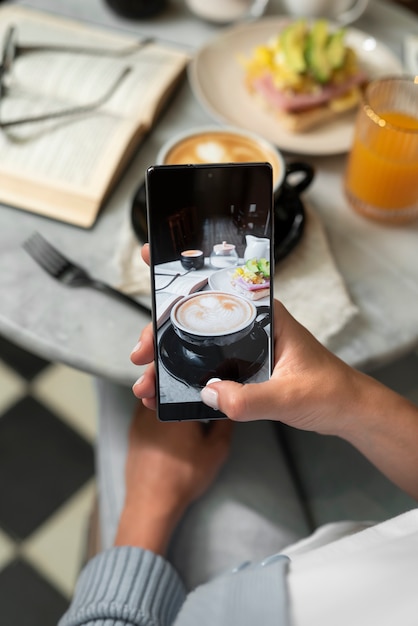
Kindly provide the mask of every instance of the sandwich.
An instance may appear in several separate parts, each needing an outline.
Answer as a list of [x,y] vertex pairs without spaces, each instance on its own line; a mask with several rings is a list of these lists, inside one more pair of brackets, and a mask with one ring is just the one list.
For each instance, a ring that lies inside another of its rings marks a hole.
[[257,259],[253,258],[248,260],[244,266],[237,267],[233,273],[231,279],[231,284],[238,293],[251,300],[258,300],[270,294],[270,263],[264,258]]
[[308,23],[304,18],[289,24],[276,36],[264,44],[255,48],[250,58],[242,60],[245,73],[245,84],[250,93],[261,102],[262,106],[272,112],[283,128],[294,133],[303,132],[356,108],[361,100],[362,90],[368,79],[366,72],[360,68],[355,51],[345,44],[345,28],[332,30],[327,20],[321,19]]

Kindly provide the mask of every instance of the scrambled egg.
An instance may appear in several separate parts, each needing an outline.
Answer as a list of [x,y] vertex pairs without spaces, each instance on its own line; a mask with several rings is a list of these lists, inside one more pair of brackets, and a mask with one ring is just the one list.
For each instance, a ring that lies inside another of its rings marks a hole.
[[[267,73],[271,75],[274,85],[280,90],[288,89],[296,93],[316,93],[323,87],[316,78],[308,65],[303,71],[297,72],[287,64],[281,33],[264,43],[255,47],[250,58],[240,58],[241,62],[245,68],[249,82],[258,77]],[[343,83],[352,75],[359,71],[356,53],[352,48],[345,46],[345,53],[343,62],[341,66],[333,70],[328,83],[333,84]]]

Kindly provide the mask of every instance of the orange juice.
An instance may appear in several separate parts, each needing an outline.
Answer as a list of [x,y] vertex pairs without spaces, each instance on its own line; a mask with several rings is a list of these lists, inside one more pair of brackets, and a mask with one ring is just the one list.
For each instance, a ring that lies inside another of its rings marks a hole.
[[415,214],[418,210],[418,117],[392,110],[380,112],[378,117],[373,113],[368,115],[366,109],[359,112],[355,136],[348,163],[345,181],[345,188],[349,199],[358,211],[374,213],[378,211],[390,213],[396,220],[396,212],[409,211]]
[[379,126],[369,122],[373,127],[366,129],[365,133],[357,135],[354,140],[346,177],[346,185],[354,195],[364,202],[383,209],[401,209],[412,205],[418,198],[418,119],[402,113],[390,111],[379,115],[391,126]]

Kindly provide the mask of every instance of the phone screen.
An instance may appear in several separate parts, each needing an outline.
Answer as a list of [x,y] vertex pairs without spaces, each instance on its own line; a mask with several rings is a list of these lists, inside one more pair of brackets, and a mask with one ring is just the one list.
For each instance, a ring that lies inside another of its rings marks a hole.
[[161,421],[218,419],[226,416],[206,406],[200,399],[200,391],[211,378],[226,379],[244,383],[265,381],[270,377],[272,366],[272,324],[273,228],[272,167],[267,163],[243,163],[239,164],[154,166],[147,169],[146,183],[148,230],[150,247],[157,392],[157,414]]

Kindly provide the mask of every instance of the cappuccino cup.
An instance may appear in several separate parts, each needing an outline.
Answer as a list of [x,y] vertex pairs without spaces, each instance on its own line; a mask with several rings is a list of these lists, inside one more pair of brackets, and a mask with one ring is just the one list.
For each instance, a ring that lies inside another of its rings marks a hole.
[[[185,345],[193,350],[198,347],[228,346],[248,336],[254,327],[255,323],[259,323],[263,326],[268,324],[270,320],[270,307],[256,307],[253,302],[235,294],[217,291],[203,291],[185,297],[176,303],[171,312],[171,322],[175,332]],[[257,318],[262,317],[262,322]]]
[[273,175],[273,191],[277,191],[282,184],[286,174],[286,168],[283,157],[273,144],[254,133],[232,127],[199,127],[176,135],[163,145],[157,155],[156,161],[158,165],[202,164],[219,163],[266,162],[271,163]]
[[287,14],[297,17],[318,18],[326,18],[334,21],[341,25],[346,25],[351,23],[358,19],[364,12],[370,0],[282,0],[283,7]]

